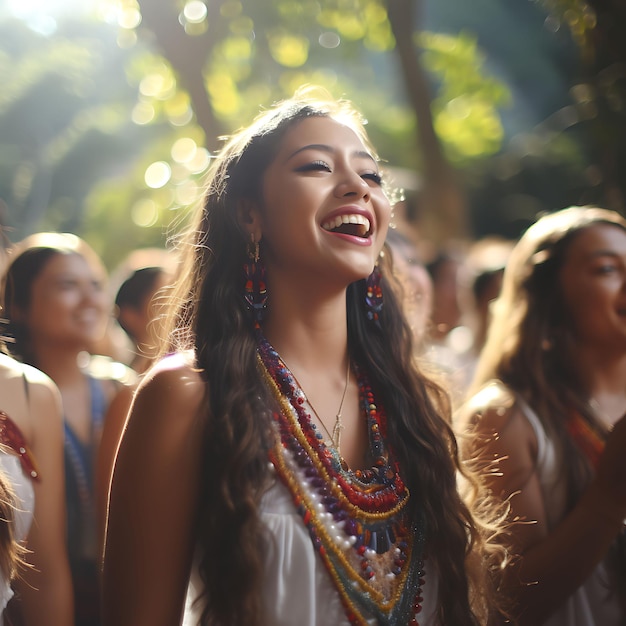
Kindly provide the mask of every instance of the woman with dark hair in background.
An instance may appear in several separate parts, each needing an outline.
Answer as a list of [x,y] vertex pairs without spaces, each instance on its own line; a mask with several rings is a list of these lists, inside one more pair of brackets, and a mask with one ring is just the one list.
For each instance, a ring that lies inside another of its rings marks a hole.
[[158,316],[156,308],[159,304],[163,304],[163,299],[154,300],[159,291],[168,285],[171,279],[165,268],[156,266],[137,268],[122,282],[115,297],[116,319],[133,344],[134,354],[130,366],[139,374],[143,374],[151,364],[155,354],[158,337],[152,332],[153,324]]
[[104,267],[95,253],[83,240],[71,234],[39,233],[28,238],[16,246],[10,256],[4,279],[3,305],[13,340],[8,346],[14,356],[46,373],[57,385],[61,394],[64,418],[68,547],[74,587],[76,624],[80,626],[92,626],[99,624],[98,541],[95,515],[94,464],[104,418],[108,406],[128,375],[128,368],[104,358],[90,360],[89,352],[103,336],[111,306],[104,288],[106,277]]
[[518,555],[506,570],[503,587],[515,606],[514,614],[520,625],[581,626],[623,626],[626,618],[626,402],[626,221],[615,212],[590,207],[574,207],[544,216],[532,225],[513,249],[505,270],[502,291],[496,303],[487,341],[478,364],[473,393],[460,419],[473,425],[467,451],[484,469],[493,495],[509,503],[513,552]]
[[492,607],[489,580],[492,562],[483,530],[458,495],[456,446],[440,390],[415,369],[410,331],[388,278],[390,270],[382,253],[391,211],[376,156],[368,141],[360,118],[348,104],[301,93],[261,114],[250,127],[234,135],[215,159],[204,205],[197,211],[175,297],[170,352],[141,382],[120,447],[112,481],[104,570],[104,614],[106,626],[153,626],[179,624],[338,626],[354,624],[486,625]]

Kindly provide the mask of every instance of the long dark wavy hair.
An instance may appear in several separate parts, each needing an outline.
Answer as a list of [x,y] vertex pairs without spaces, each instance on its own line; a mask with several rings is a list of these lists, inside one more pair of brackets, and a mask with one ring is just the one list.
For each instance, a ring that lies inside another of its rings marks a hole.
[[[305,118],[329,117],[349,125],[369,147],[362,120],[347,102],[316,98],[309,90],[262,113],[250,127],[234,135],[217,156],[210,172],[206,196],[182,244],[183,263],[174,299],[166,350],[193,350],[197,367],[206,382],[206,395],[201,417],[205,423],[201,503],[197,529],[201,553],[200,572],[205,588],[201,625],[246,626],[262,624],[262,547],[258,503],[268,479],[268,451],[273,442],[270,417],[271,400],[257,370],[255,358],[257,343],[251,317],[243,299],[246,240],[237,222],[237,206],[248,199],[259,200],[265,171],[275,156],[286,132]],[[457,492],[458,448],[448,420],[449,408],[440,389],[420,374],[413,362],[410,330],[390,282],[387,262],[380,264],[385,301],[378,328],[368,320],[365,308],[365,279],[349,285],[347,292],[348,347],[351,359],[366,371],[388,417],[388,443],[394,452],[411,493],[409,514],[413,520],[424,519],[430,572],[438,581],[438,620],[447,626],[482,625],[491,606],[488,580],[491,563],[485,535]]]
[[[590,388],[577,367],[578,350],[571,328],[571,319],[565,303],[559,277],[568,249],[576,237],[587,228],[601,224],[611,225],[626,231],[626,220],[616,212],[594,207],[571,207],[544,216],[528,229],[513,250],[505,270],[501,295],[496,302],[487,342],[481,356],[469,396],[492,380],[502,381],[509,389],[518,394],[536,411],[551,439],[559,444],[564,459],[562,465],[567,487],[567,509],[571,510],[593,477],[593,469],[589,460],[569,434],[566,423],[571,411],[575,409],[598,433],[604,430],[590,404]],[[623,532],[611,553],[612,568],[621,581],[621,588],[626,590],[626,536]]]

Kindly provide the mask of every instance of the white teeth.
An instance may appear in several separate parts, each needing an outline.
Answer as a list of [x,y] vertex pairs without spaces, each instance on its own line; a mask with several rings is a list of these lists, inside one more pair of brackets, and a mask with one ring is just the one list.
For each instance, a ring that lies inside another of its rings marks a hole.
[[359,224],[364,226],[363,232],[366,233],[370,230],[370,221],[365,217],[359,214],[347,214],[343,215],[339,215],[323,223],[321,228],[330,231],[344,224]]

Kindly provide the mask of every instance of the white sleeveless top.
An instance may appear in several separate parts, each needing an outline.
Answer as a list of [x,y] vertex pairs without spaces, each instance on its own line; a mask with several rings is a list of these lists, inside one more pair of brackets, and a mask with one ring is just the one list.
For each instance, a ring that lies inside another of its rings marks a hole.
[[[624,620],[617,597],[610,593],[607,569],[605,563],[600,563],[588,578],[543,625],[548,626],[623,626]],[[566,494],[566,486],[562,460],[556,446],[549,438],[538,416],[519,396],[516,401],[522,412],[533,429],[537,439],[537,472],[543,495],[543,501],[550,529],[554,528],[561,520],[565,514]]]
[[[263,497],[261,503],[261,517],[269,538],[265,559],[264,589],[266,626],[349,626],[342,602],[320,557],[314,548],[309,533],[295,507],[289,492],[281,482],[275,481]],[[198,626],[202,608],[201,602],[193,603],[203,588],[197,569],[194,565],[188,589],[183,626]],[[423,609],[419,616],[420,626],[428,626],[434,623],[434,613],[436,609],[437,586],[436,575],[427,568],[423,595]],[[372,620],[367,623],[376,626],[376,621]]]
[[[34,492],[32,480],[23,470],[19,458],[14,454],[0,448],[0,469],[10,483],[16,497],[16,509],[14,513],[14,536],[16,540],[21,542],[25,540],[29,532],[33,517],[34,505]],[[9,581],[5,580],[0,571],[0,626],[3,624],[2,614],[13,594]]]

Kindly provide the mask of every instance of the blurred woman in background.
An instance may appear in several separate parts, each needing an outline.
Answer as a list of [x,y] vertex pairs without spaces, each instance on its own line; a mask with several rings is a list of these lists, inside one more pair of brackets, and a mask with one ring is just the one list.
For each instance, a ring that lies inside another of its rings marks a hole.
[[83,240],[71,234],[41,233],[28,238],[13,249],[5,275],[3,297],[5,315],[9,321],[8,329],[14,341],[8,345],[14,357],[45,372],[57,385],[61,394],[64,419],[67,517],[69,555],[76,601],[76,625],[81,626],[96,626],[99,622],[98,546],[95,516],[94,465],[105,413],[111,401],[128,375],[128,368],[104,358],[91,359],[89,352],[102,337],[112,307],[105,290],[106,273],[97,255]]
[[120,285],[115,298],[115,313],[118,323],[128,336],[133,345],[133,356],[130,366],[139,374],[143,374],[151,364],[157,353],[158,338],[154,332],[154,323],[159,315],[157,308],[164,299],[155,299],[156,295],[171,282],[171,278],[166,269],[160,266],[148,266],[135,269]]
[[626,282],[626,222],[619,214],[598,208],[574,207],[545,216],[532,225],[514,248],[505,269],[502,292],[496,303],[487,341],[478,364],[473,393],[460,418],[473,427],[465,452],[483,468],[493,495],[509,503],[514,559],[505,572],[504,588],[514,604],[518,624],[532,626],[620,626],[626,621],[626,422]]

